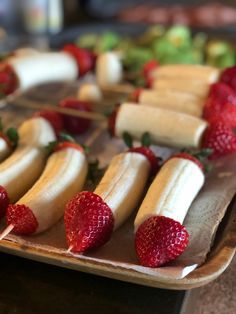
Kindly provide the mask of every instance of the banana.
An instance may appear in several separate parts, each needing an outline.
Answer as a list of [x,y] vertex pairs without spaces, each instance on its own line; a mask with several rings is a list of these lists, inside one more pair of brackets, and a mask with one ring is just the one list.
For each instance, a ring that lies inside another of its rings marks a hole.
[[144,190],[150,171],[150,164],[146,157],[138,153],[130,152],[126,152],[118,155],[113,158],[105,174],[94,192],[102,198],[112,210],[114,216],[115,228],[117,228],[126,220],[137,205]]
[[82,189],[87,175],[88,168],[86,158],[83,152],[82,152],[77,149],[69,147],[66,147],[53,153],[48,160],[45,169],[40,177],[33,186],[17,203],[19,205],[23,204],[29,207],[32,211],[38,223],[38,226],[35,233],[39,233],[45,231],[57,222],[63,215],[66,202]]
[[6,190],[12,203],[16,201],[30,188],[40,175],[43,170],[46,160],[46,151],[44,147],[51,141],[55,141],[55,134],[50,124],[43,118],[37,117],[25,121],[18,129],[19,135],[19,142],[15,151],[4,161],[0,165],[0,183]]
[[9,145],[6,141],[6,140],[0,137],[0,162],[4,160],[9,154],[10,156],[11,150],[11,149]]
[[199,147],[203,133],[207,126],[207,122],[201,119],[184,114],[160,108],[147,106],[142,106],[130,103],[125,103],[121,105],[117,114],[115,125],[115,135],[122,137],[125,131],[135,138],[140,140],[144,132],[149,132],[152,140],[157,144],[174,147]]
[[142,90],[139,97],[139,102],[143,105],[158,107],[188,114],[193,116],[200,117],[202,116],[204,103],[203,99],[194,95],[190,93],[171,90]]
[[179,64],[174,64],[172,65],[162,65],[153,70],[151,74],[152,78],[178,79],[179,80],[185,79],[186,80],[199,80],[209,84],[215,83],[218,79],[220,74],[220,71],[216,68],[209,66],[201,65]]
[[153,89],[159,91],[163,90],[170,91],[183,92],[190,93],[197,96],[198,97],[206,98],[209,92],[210,84],[207,83],[200,80],[196,80],[196,79],[192,80],[184,78],[185,79],[171,78],[158,78],[153,81],[152,86]]
[[20,90],[25,90],[33,86],[44,83],[51,82],[64,81],[68,81],[75,80],[78,75],[78,67],[76,62],[74,58],[65,52],[47,52],[43,53],[39,53],[22,55],[19,57],[10,58],[7,62],[11,67],[14,71],[17,76]]
[[111,85],[113,85],[119,83],[122,79],[123,74],[122,71],[122,64],[119,57],[116,53],[112,52],[107,52],[98,56],[96,63],[96,78],[97,82],[100,87],[105,87]]
[[201,169],[192,161],[181,158],[172,158],[164,164],[151,185],[139,209],[134,223],[135,227],[135,230],[147,219],[152,216],[163,216],[171,218],[181,223],[182,224],[189,208],[192,202],[200,190],[204,183],[204,175]]
[[103,97],[102,94],[102,93],[98,85],[90,83],[85,83],[79,87],[77,94],[77,98],[82,101],[84,101],[92,103],[97,103],[101,102]]

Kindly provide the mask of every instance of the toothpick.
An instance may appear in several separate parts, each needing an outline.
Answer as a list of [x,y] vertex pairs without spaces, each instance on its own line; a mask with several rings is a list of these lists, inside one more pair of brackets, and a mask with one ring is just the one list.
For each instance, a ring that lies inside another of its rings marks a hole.
[[135,87],[131,85],[127,84],[116,84],[112,85],[104,86],[100,87],[103,92],[112,93],[126,94],[129,95],[135,90]]
[[72,248],[73,250],[73,245],[70,245],[66,252],[67,253],[71,253]]
[[0,236],[0,240],[2,240],[13,230],[15,226],[12,224],[10,224],[10,226],[9,224],[1,234]]
[[92,146],[94,143],[102,133],[103,131],[107,129],[107,124],[105,120],[104,122],[99,125],[91,134],[87,139],[85,142],[85,145],[88,146]]

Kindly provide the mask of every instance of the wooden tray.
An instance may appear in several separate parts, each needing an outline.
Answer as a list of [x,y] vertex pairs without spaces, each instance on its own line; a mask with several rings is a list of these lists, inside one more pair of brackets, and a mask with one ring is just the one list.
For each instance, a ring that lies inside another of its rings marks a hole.
[[[51,252],[42,246],[39,248],[27,244],[21,245],[21,244],[6,240],[0,241],[0,251],[30,259],[67,268],[103,276],[111,278],[159,288],[174,289],[179,290],[196,288],[206,284],[217,278],[229,265],[236,251],[236,197],[231,203],[224,218],[219,227],[215,239],[214,244],[209,255],[208,256],[206,262],[183,279],[173,279],[161,278],[148,274],[144,274],[140,272],[120,266],[103,263],[103,261],[80,258],[76,258],[70,255],[62,254],[55,252]],[[12,114],[10,114],[9,120],[16,119],[22,120],[22,118],[32,114],[32,111],[23,110],[19,108]]]
[[0,244],[0,251],[11,254],[45,263],[56,265],[61,267],[98,275],[129,282],[148,286],[168,289],[183,290],[190,289],[202,286],[212,281],[222,274],[229,265],[236,251],[236,200],[234,200],[228,209],[227,213],[222,222],[217,234],[215,243],[205,263],[183,279],[174,280],[157,278],[153,276],[140,273],[133,270],[128,270],[124,268],[93,261],[80,259],[55,253],[50,253],[42,248],[40,249],[32,247],[26,245],[22,246],[20,244],[4,240]]

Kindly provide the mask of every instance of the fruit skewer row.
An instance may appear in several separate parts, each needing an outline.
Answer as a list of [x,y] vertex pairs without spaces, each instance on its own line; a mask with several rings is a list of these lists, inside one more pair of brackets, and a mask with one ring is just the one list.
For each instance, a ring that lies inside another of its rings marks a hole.
[[[154,267],[159,267],[176,258],[184,251],[187,246],[189,238],[188,232],[182,224],[192,202],[204,184],[203,166],[199,160],[187,153],[179,153],[166,161],[152,183],[139,209],[134,223],[135,229],[135,245],[138,258],[143,266]],[[129,216],[143,192],[151,165],[156,171],[157,165],[152,153],[148,148],[138,147],[117,156],[111,162],[104,176],[94,192],[83,191],[70,200],[66,206],[64,221],[69,251],[80,253],[102,246],[110,239],[112,232],[122,224]],[[138,180],[142,175],[142,181]]]

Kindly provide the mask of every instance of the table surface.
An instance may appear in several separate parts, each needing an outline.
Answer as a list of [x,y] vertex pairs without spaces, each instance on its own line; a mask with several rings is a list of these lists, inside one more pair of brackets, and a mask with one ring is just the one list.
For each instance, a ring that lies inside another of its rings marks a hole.
[[179,313],[180,311],[185,292],[158,289],[141,286],[78,272],[28,260],[2,253],[0,253],[0,281],[1,285],[0,294],[0,314],[35,314],[39,313],[56,314],[66,313],[71,314],[83,313],[124,314],[128,313],[135,314],[172,314]]

